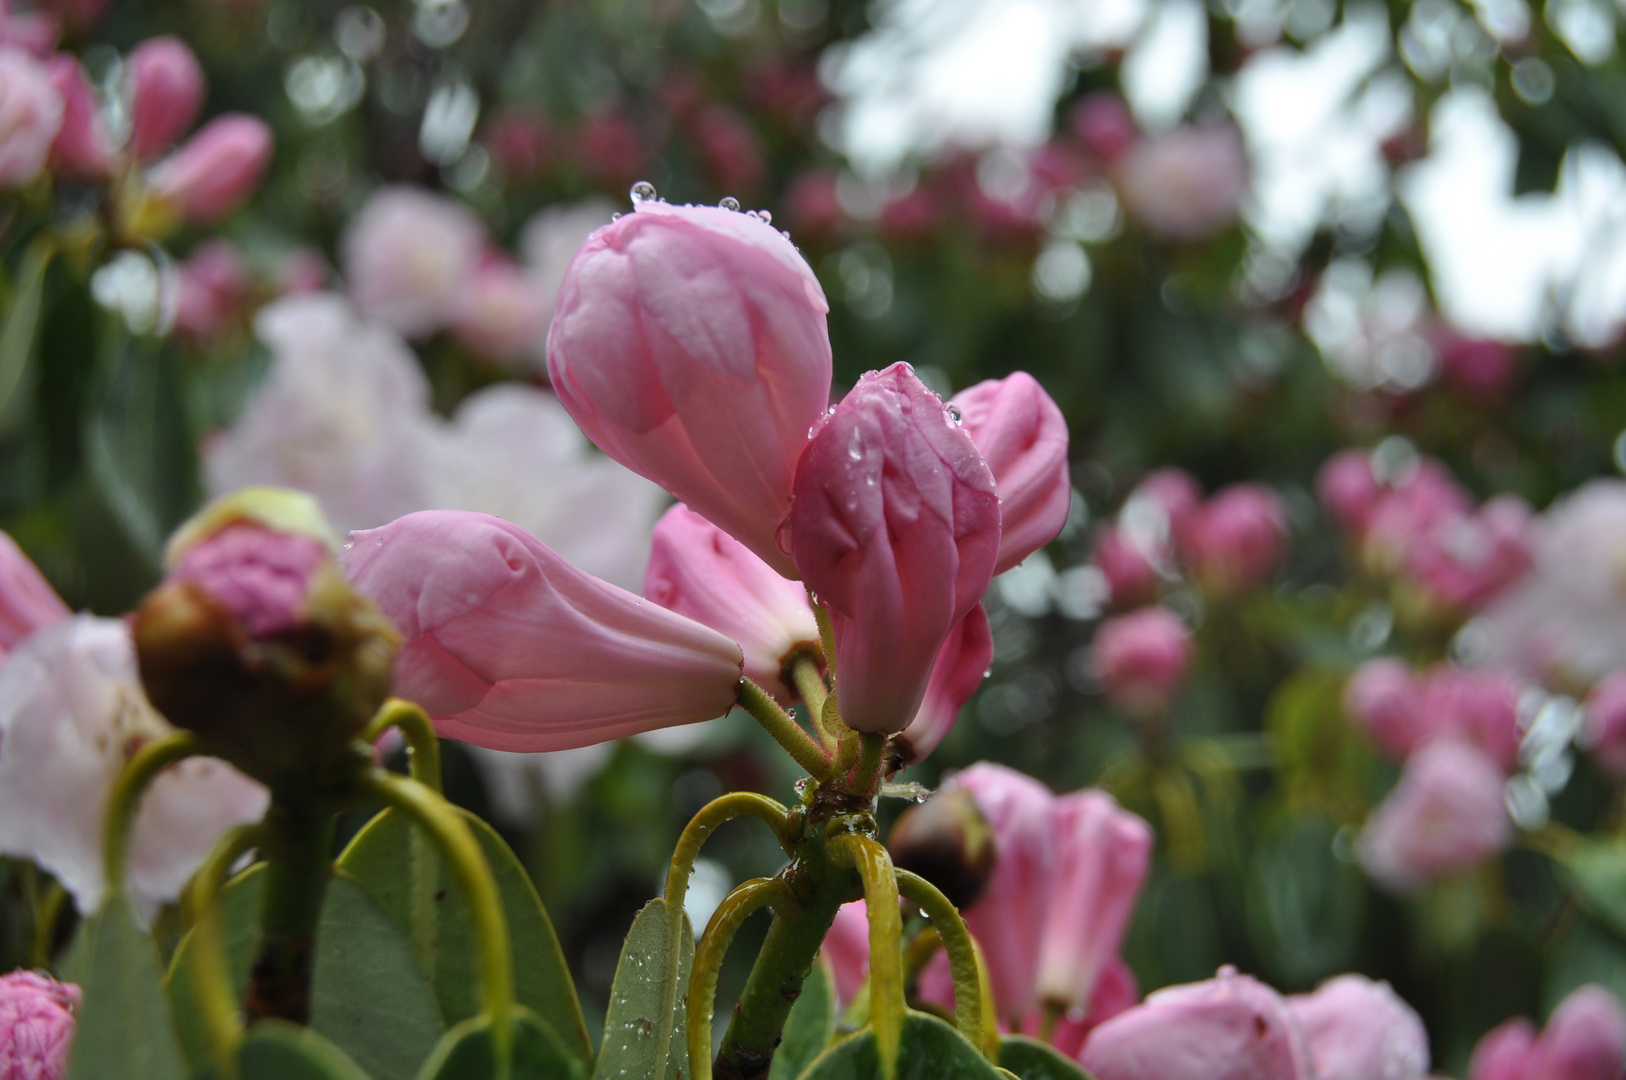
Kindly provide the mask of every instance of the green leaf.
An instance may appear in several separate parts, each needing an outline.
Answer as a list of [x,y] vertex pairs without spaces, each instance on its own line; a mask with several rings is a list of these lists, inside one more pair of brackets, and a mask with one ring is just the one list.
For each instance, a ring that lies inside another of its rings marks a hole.
[[162,989],[162,969],[154,941],[139,925],[128,901],[114,896],[83,924],[64,968],[64,977],[81,985],[83,996],[68,1076],[70,1080],[101,1080],[115,1076],[125,1080],[184,1080],[187,1074],[168,1003]]
[[680,1080],[688,1071],[683,995],[676,988],[687,988],[693,955],[693,933],[686,914],[680,914],[681,924],[676,930],[676,956],[673,951],[674,930],[665,900],[658,897],[647,904],[635,920],[626,939],[612,987],[601,1049],[594,1074],[595,1080],[618,1080],[623,1077],[641,1080]]
[[[562,1043],[551,1027],[522,1006],[512,1020],[514,1037],[511,1080],[586,1080],[586,1069],[578,1057]],[[489,1020],[482,1015],[467,1020],[448,1031],[418,1074],[418,1080],[485,1080],[495,1075],[495,1051]]]
[[1258,839],[1252,859],[1252,870],[1245,882],[1246,913],[1252,941],[1269,962],[1273,974],[1286,983],[1309,986],[1354,965],[1366,912],[1367,888],[1361,871],[1335,854],[1334,844],[1339,828],[1336,822],[1312,816],[1297,816]]
[[1626,843],[1604,839],[1581,841],[1561,853],[1559,863],[1568,886],[1582,906],[1617,934],[1626,937]]
[[[428,972],[446,1024],[454,1025],[481,1012],[477,949],[472,930],[472,919],[458,885],[421,832],[395,810],[385,810],[365,826],[342,855],[338,864],[361,883],[413,942],[424,970]],[[459,811],[481,845],[501,894],[514,960],[516,1000],[544,1019],[586,1069],[591,1067],[593,1053],[569,970],[546,912],[524,868],[499,835],[477,816]]]
[[1089,1075],[1076,1063],[1047,1044],[1025,1036],[1015,1035],[1001,1037],[998,1064],[1023,1080],[1090,1080]]
[[794,1080],[829,1044],[834,1034],[836,1004],[832,977],[826,960],[821,956],[805,981],[801,992],[787,1019],[781,1042],[775,1053],[768,1080]]
[[9,432],[28,412],[18,394],[26,389],[38,332],[46,272],[56,251],[51,244],[35,241],[24,255],[15,289],[6,306],[0,330],[0,434]]
[[[948,1023],[927,1014],[909,1012],[905,1018],[898,1060],[897,1080],[995,1080],[1001,1073],[980,1052]],[[829,1048],[801,1076],[801,1080],[878,1080],[882,1077],[874,1036],[866,1030]]]
[[278,1020],[265,1020],[257,1023],[247,1032],[239,1054],[240,1080],[370,1080],[367,1073],[339,1048],[314,1030]]

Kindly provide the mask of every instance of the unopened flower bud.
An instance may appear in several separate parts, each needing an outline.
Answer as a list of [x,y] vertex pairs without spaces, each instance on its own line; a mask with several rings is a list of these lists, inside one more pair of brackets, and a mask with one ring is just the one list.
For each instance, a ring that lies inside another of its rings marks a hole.
[[1219,492],[1203,507],[1191,534],[1191,555],[1198,577],[1213,590],[1227,593],[1261,584],[1275,568],[1284,550],[1287,530],[1285,513],[1280,497],[1269,489],[1257,484],[1238,484]]
[[126,67],[131,126],[129,141],[129,150],[137,160],[149,159],[171,146],[192,127],[202,106],[206,91],[205,75],[192,51],[177,37],[166,35],[145,40],[131,52]]
[[1590,984],[1573,991],[1553,1011],[1535,1047],[1539,1065],[1532,1073],[1544,1080],[1618,1080],[1626,1063],[1626,1012],[1612,993],[1600,985]]
[[63,103],[62,123],[50,147],[49,166],[56,173],[88,180],[99,180],[107,177],[112,151],[111,142],[103,125],[94,92],[78,60],[70,54],[56,54],[45,61],[46,70]]
[[1408,663],[1393,657],[1379,657],[1367,661],[1358,668],[1346,684],[1342,699],[1345,713],[1353,721],[1385,751],[1397,759],[1403,760],[1428,734],[1429,729],[1422,711],[1421,691]]
[[906,810],[898,819],[886,842],[895,866],[918,874],[937,886],[956,908],[965,908],[980,898],[994,867],[994,833],[969,790],[962,787],[941,791],[922,804]]
[[1370,455],[1365,451],[1350,449],[1335,454],[1325,462],[1318,474],[1316,484],[1318,498],[1324,508],[1342,530],[1356,538],[1363,534],[1383,494],[1383,489],[1372,469]]
[[67,1074],[68,1060],[76,1029],[76,1014],[81,998],[80,987],[71,983],[63,983],[31,971],[19,970],[0,978],[0,1076],[8,1080],[58,1080]]
[[259,185],[272,156],[273,140],[270,128],[259,118],[243,114],[224,114],[204,126],[173,154],[155,167],[150,177],[151,192],[160,204],[189,224],[209,224],[228,216],[246,201]]
[[1110,700],[1131,712],[1142,713],[1164,709],[1182,684],[1193,653],[1190,634],[1177,616],[1161,607],[1149,607],[1102,622],[1091,648],[1090,663],[1093,674]]

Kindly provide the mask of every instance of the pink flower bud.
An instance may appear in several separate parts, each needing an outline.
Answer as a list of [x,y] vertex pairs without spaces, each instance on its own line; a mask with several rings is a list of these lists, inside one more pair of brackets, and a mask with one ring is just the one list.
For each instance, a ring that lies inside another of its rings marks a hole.
[[988,674],[993,657],[993,641],[986,611],[979,602],[948,636],[935,660],[922,703],[915,717],[904,730],[893,738],[892,744],[904,765],[919,761],[931,753],[951,731],[961,709],[976,692]]
[[743,650],[745,674],[787,705],[800,695],[782,679],[787,664],[797,647],[818,649],[819,631],[803,587],[780,576],[742,544],[680,503],[669,509],[655,526],[643,593],[657,604],[705,625],[734,641]]
[[195,340],[207,341],[220,335],[245,313],[254,285],[249,269],[240,251],[229,240],[215,239],[202,245],[182,264],[174,324],[177,331]]
[[1284,1000],[1273,990],[1254,979],[1224,967],[1213,980],[1162,989],[1150,995],[1144,1003],[1113,1018],[1092,1031],[1078,1060],[1096,1080],[1311,1080],[1314,1076],[1303,1037]]
[[1554,1010],[1534,1048],[1534,1068],[1526,1075],[1545,1080],[1618,1080],[1626,1063],[1626,1015],[1616,997],[1602,986],[1590,984],[1573,991]]
[[1326,461],[1317,476],[1317,493],[1322,505],[1338,526],[1351,536],[1358,537],[1364,533],[1383,494],[1383,488],[1372,471],[1369,454],[1364,451],[1352,449],[1339,452]]
[[1164,709],[1182,684],[1191,659],[1192,644],[1189,632],[1178,617],[1161,607],[1150,607],[1103,621],[1091,647],[1090,668],[1111,701],[1135,713]]
[[1118,950],[1147,871],[1154,839],[1150,826],[1138,816],[1121,809],[1111,796],[1099,790],[1087,789],[1059,798],[1052,813],[1056,847],[1056,872],[1050,888],[1051,898],[1041,946],[1037,985],[1041,999],[1079,1012],[1089,1007],[1099,976]]
[[1626,778],[1626,670],[1610,674],[1594,685],[1586,700],[1585,722],[1583,731],[1585,744],[1604,771],[1616,779]]
[[154,195],[174,208],[190,224],[209,224],[224,218],[241,206],[257,189],[270,162],[273,146],[271,130],[260,118],[244,114],[225,114],[209,122],[171,155],[152,169],[149,178]]
[[1375,982],[1358,974],[1346,974],[1326,981],[1312,994],[1292,996],[1287,1002],[1307,1041],[1314,1068],[1315,1080],[1424,1080],[1430,1064],[1427,1033],[1419,1017],[1385,982]]
[[1262,584],[1275,568],[1283,553],[1287,532],[1286,516],[1280,497],[1268,488],[1254,484],[1237,484],[1218,492],[1203,508],[1191,532],[1191,558],[1199,577],[1212,587],[1227,592]]
[[1161,511],[1165,522],[1164,536],[1183,551],[1189,551],[1193,531],[1202,513],[1202,492],[1196,481],[1186,472],[1177,468],[1163,468],[1148,474],[1131,493],[1125,505],[1127,510],[1130,504],[1138,501]]
[[1516,375],[1516,354],[1513,347],[1501,341],[1467,338],[1448,332],[1435,345],[1443,381],[1470,398],[1483,401],[1496,399],[1510,387]]
[[1405,759],[1430,732],[1430,726],[1422,711],[1422,691],[1408,664],[1393,657],[1380,657],[1364,662],[1346,683],[1342,700],[1345,714],[1360,727],[1386,752],[1397,759]]
[[794,561],[807,585],[830,610],[837,656],[834,663],[841,714],[848,726],[863,732],[901,731],[918,712],[935,660],[950,631],[978,604],[989,583],[999,548],[1000,512],[993,476],[969,436],[952,421],[943,403],[902,363],[869,373],[817,427],[797,465],[791,518]]
[[1517,1018],[1505,1022],[1483,1036],[1475,1047],[1469,1062],[1466,1080],[1525,1080],[1532,1075],[1531,1067],[1535,1059],[1534,1049],[1538,1032],[1527,1019]]
[[486,515],[452,511],[413,513],[381,528],[352,534],[342,562],[356,589],[372,597],[406,638],[395,668],[394,691],[423,705],[443,735],[494,749],[530,752],[571,748],[723,715],[733,705],[742,668],[742,650],[717,632],[575,569],[519,527]]
[[203,588],[232,614],[250,637],[258,638],[283,632],[299,624],[305,618],[313,578],[328,562],[328,548],[313,537],[269,529],[246,523],[227,527],[186,549],[170,574],[170,581],[189,581]]
[[63,983],[31,971],[18,970],[0,978],[0,1076],[8,1080],[59,1080],[67,1074],[68,1061],[76,1028],[76,1014],[81,1000],[80,987],[71,983]]
[[1432,734],[1457,735],[1481,748],[1506,771],[1512,770],[1517,762],[1521,734],[1518,724],[1519,702],[1526,685],[1511,673],[1499,668],[1464,670],[1445,663],[1432,668],[1423,684],[1419,708],[1423,722]]
[[[48,59],[54,51],[61,32],[59,20],[55,15],[40,11],[15,12],[9,2],[0,7],[0,46],[13,46],[41,59]],[[52,6],[61,7],[59,3],[36,5],[40,7]]]
[[1425,458],[1412,474],[1389,490],[1372,510],[1363,544],[1365,558],[1379,572],[1390,572],[1401,565],[1417,538],[1440,522],[1465,515],[1470,511],[1470,501],[1439,462]]
[[1469,869],[1502,850],[1512,839],[1511,823],[1503,800],[1504,774],[1495,761],[1478,748],[1460,739],[1446,738],[1428,742],[1410,755],[1397,785],[1371,815],[1356,845],[1361,863],[1377,881],[1393,891],[1409,891],[1434,878]]
[[49,164],[59,174],[90,180],[104,179],[108,173],[112,150],[94,93],[77,59],[69,54],[56,54],[45,61],[51,82],[64,102],[62,123],[50,148]]
[[194,126],[206,94],[205,76],[193,52],[178,38],[166,35],[145,40],[131,52],[126,63],[126,74],[131,126],[128,148],[136,160],[144,161],[166,150]]
[[340,243],[342,268],[353,299],[363,313],[415,338],[426,335],[450,321],[470,280],[476,271],[484,241],[484,227],[472,211],[461,203],[411,187],[386,187],[374,193],[345,231]]
[[64,103],[45,66],[26,52],[13,46],[0,46],[0,188],[20,188],[33,181],[43,170],[53,143],[63,121]]
[[28,557],[6,533],[0,531],[0,661],[25,638],[34,632],[69,618],[72,613]]
[[960,413],[962,426],[993,472],[1000,505],[1002,531],[995,574],[1010,569],[1056,537],[1066,521],[1072,500],[1068,469],[1068,430],[1060,409],[1032,376],[1020,371],[1000,380],[987,380],[959,393],[949,404]]
[[1479,609],[1524,575],[1532,564],[1531,545],[1532,515],[1529,506],[1516,496],[1502,495],[1487,501],[1476,513],[1444,518],[1418,534],[1407,552],[1407,569],[1420,585],[1440,603],[1454,610],[1471,611]]
[[793,578],[797,569],[777,538],[789,511],[797,460],[828,403],[832,361],[825,319],[828,305],[815,276],[792,244],[768,223],[720,208],[672,206],[646,199],[630,214],[593,234],[573,260],[560,293],[547,344],[549,373],[561,401],[592,441],[623,464],[663,487],[738,539],[780,573]]
[[485,258],[466,282],[454,307],[449,328],[458,341],[480,358],[517,367],[534,356],[540,358],[552,309],[551,300],[540,285],[509,259],[498,257]]
[[831,966],[837,999],[843,1005],[851,1002],[867,978],[869,969],[869,945],[867,908],[863,899],[845,904],[839,909],[822,945],[824,956]]
[[1151,602],[1156,598],[1159,583],[1162,578],[1154,561],[1155,554],[1142,544],[1140,538],[1128,532],[1119,524],[1108,529],[1102,534],[1095,551],[1094,560],[1106,579],[1114,607],[1124,607]]
[[1114,161],[1132,146],[1139,137],[1135,123],[1122,97],[1113,91],[1099,91],[1087,95],[1074,106],[1070,118],[1071,131],[1084,147],[1101,160],[1109,162]]

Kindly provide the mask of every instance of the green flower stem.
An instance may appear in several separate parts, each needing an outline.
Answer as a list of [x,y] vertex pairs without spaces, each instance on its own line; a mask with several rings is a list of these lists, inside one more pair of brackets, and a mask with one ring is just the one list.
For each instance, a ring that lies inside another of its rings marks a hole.
[[744,883],[729,894],[714,912],[696,949],[689,988],[686,998],[688,1056],[692,1080],[712,1080],[711,1044],[713,1007],[721,961],[738,928],[750,914],[765,905],[771,905],[781,918],[794,917],[798,906],[790,887],[780,878],[758,878]]
[[124,890],[129,834],[142,795],[158,774],[171,765],[202,752],[195,737],[190,732],[176,731],[142,747],[126,764],[115,783],[104,812],[103,867],[108,898],[122,894]]
[[799,652],[791,663],[790,668],[791,679],[799,695],[807,706],[809,716],[827,755],[833,753],[838,741],[837,732],[826,724],[825,710],[829,695],[817,658],[807,652]]
[[33,968],[47,968],[49,964],[57,925],[68,894],[58,879],[51,878],[45,889],[43,896],[37,896],[33,905],[34,922],[29,951],[28,965]]
[[809,603],[814,613],[826,662],[826,668],[830,672],[832,683],[834,683],[836,667],[835,660],[836,655],[832,623],[828,611],[817,599],[811,590],[808,590]]
[[303,1025],[309,1022],[311,981],[314,969],[317,924],[331,872],[336,809],[331,803],[302,790],[292,796],[275,790],[264,823],[268,827],[260,851],[267,864],[265,893],[261,914],[262,942],[251,968],[249,985],[242,1005],[248,1019],[277,1018]]
[[477,840],[450,803],[423,784],[376,768],[362,775],[361,789],[412,817],[435,840],[459,884],[469,908],[480,955],[483,1007],[490,1024],[497,1057],[498,1080],[507,1080],[512,1064],[512,1017],[514,1009],[514,982],[508,929],[495,879]]
[[819,744],[764,690],[748,678],[741,678],[738,703],[771,734],[802,768],[819,781],[826,781],[832,776],[830,759]]
[[867,733],[860,733],[858,741],[859,749],[857,760],[853,770],[854,781],[853,787],[854,793],[874,797],[879,791],[883,780],[884,754],[887,738],[885,733]]
[[869,923],[871,1005],[871,1026],[875,1036],[883,1076],[888,1080],[896,1076],[897,1060],[906,1008],[903,989],[901,945],[902,930],[898,881],[887,849],[874,838],[857,833],[848,833],[832,839],[830,846],[833,859],[854,866],[862,880]]
[[391,727],[400,730],[409,750],[409,769],[411,777],[439,793],[442,789],[440,751],[437,734],[426,713],[417,704],[398,698],[391,698],[385,702],[358,738],[371,746]]
[[982,1019],[985,989],[979,977],[975,946],[967,928],[954,905],[931,883],[913,872],[897,870],[896,879],[899,894],[919,906],[940,938],[948,957],[954,984],[956,1025],[969,1042],[981,1048],[984,1042]]
[[263,843],[268,831],[262,823],[234,827],[218,839],[195,874],[187,894],[194,919],[191,935],[192,972],[199,1016],[215,1073],[224,1080],[235,1080],[239,1045],[243,1034],[243,1024],[238,1011],[221,930],[218,894],[231,865],[246,851]]
[[673,906],[674,923],[677,910],[682,908],[694,863],[700,849],[715,829],[728,821],[747,816],[758,818],[769,825],[787,856],[794,854],[794,840],[790,835],[789,812],[784,806],[765,796],[748,792],[735,792],[714,800],[701,809],[690,821],[681,835],[671,861],[665,893],[668,903]]

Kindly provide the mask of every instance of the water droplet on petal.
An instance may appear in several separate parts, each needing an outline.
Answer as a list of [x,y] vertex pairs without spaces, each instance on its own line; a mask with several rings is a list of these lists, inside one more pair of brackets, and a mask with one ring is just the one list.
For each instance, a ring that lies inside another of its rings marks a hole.
[[963,416],[961,411],[957,406],[950,404],[945,407],[950,419],[955,426],[959,426],[962,424]]
[[759,212],[755,210],[746,211],[746,216],[754,220],[761,220]]
[[732,196],[726,196],[717,204],[720,208],[731,211],[739,211],[741,205],[738,199]]
[[770,211],[765,209],[756,211],[756,213],[759,219],[766,224],[772,223],[772,215]]
[[861,461],[864,456],[864,448],[862,436],[860,430],[855,427],[851,433],[848,449],[848,456],[855,461]]
[[617,221],[624,215],[621,212],[614,212],[611,219],[613,223]]
[[657,190],[651,182],[641,180],[633,184],[629,192],[629,197],[635,206],[657,198]]

